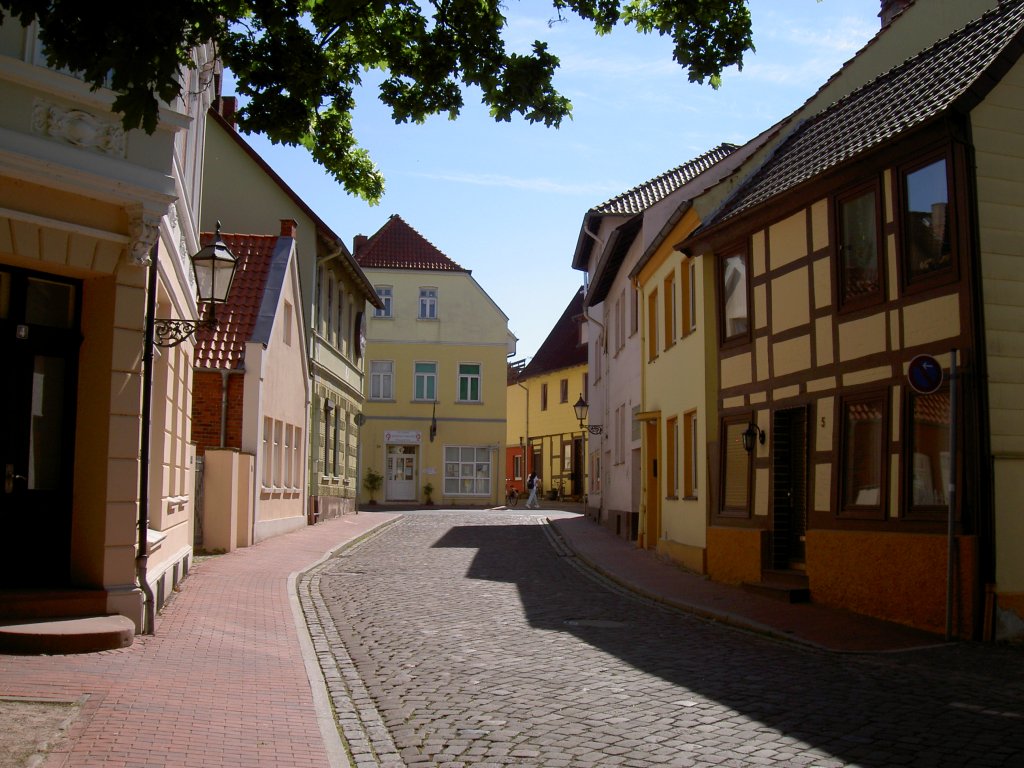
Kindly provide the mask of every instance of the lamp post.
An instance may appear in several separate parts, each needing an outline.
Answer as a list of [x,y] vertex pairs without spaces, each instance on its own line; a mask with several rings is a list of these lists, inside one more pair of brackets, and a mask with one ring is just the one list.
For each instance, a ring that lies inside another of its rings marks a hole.
[[[599,435],[603,433],[603,425],[584,425],[584,421],[588,418],[589,405],[583,397],[581,392],[578,400],[573,406],[575,414],[579,422],[579,426],[581,430],[586,430],[583,435],[583,467],[586,471],[587,462],[586,431],[593,435]],[[587,479],[585,470],[582,474],[584,500],[587,498]],[[584,504],[586,514],[586,501]]]
[[753,452],[755,445],[755,441],[764,446],[766,439],[765,432],[755,423],[752,420],[748,425],[746,430],[742,434],[742,441],[744,449],[749,453]]
[[204,320],[154,319],[154,344],[161,347],[172,347],[180,344],[192,335],[201,327],[215,328],[217,324],[215,313],[215,304],[226,303],[237,266],[237,260],[220,236],[221,224],[218,220],[216,227],[215,238],[213,243],[204,247],[191,257],[196,283],[198,304],[209,304],[209,317]]

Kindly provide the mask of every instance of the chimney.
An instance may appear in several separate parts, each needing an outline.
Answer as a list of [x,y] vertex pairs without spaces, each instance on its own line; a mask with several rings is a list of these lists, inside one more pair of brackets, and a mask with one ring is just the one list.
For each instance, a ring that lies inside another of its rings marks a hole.
[[236,124],[235,115],[237,107],[237,100],[235,96],[226,96],[219,99],[220,105],[218,110],[222,118],[234,129],[236,129]]
[[357,256],[367,242],[368,237],[360,234],[355,236],[353,242],[353,255]]
[[295,238],[297,229],[297,222],[292,219],[282,219],[281,224],[280,237],[286,237]]
[[881,9],[878,15],[881,19],[881,25],[883,28],[889,25],[895,17],[901,13],[909,6],[913,4],[914,0],[881,0]]

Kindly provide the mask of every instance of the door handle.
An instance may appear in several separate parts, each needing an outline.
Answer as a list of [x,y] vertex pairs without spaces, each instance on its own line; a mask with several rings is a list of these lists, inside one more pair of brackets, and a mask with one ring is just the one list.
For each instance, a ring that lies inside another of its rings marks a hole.
[[5,478],[4,487],[7,494],[13,493],[15,480],[27,481],[27,477],[14,473],[14,464],[7,464],[5,470]]

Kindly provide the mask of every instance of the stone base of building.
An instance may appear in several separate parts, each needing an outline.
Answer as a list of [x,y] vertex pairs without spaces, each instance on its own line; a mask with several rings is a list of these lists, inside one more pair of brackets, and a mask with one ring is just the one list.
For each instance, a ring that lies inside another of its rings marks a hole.
[[357,514],[356,499],[336,496],[310,496],[309,505],[309,523],[314,524],[320,521],[350,515]]

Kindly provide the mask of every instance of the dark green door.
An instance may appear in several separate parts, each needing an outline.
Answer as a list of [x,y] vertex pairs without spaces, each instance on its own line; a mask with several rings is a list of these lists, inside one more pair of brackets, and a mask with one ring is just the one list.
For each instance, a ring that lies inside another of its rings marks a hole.
[[4,473],[0,493],[0,528],[5,545],[4,557],[0,559],[0,588],[61,586],[68,582],[70,558],[75,406],[80,335],[80,284],[74,280],[0,267],[0,361],[6,370],[0,375],[0,399],[6,411],[0,431],[0,469]]

